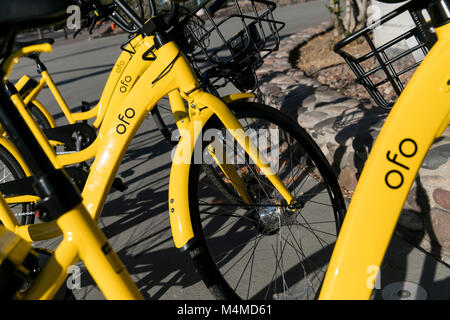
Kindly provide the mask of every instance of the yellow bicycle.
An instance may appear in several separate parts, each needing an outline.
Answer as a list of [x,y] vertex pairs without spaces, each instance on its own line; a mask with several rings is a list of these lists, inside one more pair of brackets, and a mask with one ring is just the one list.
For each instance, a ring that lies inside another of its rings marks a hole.
[[[76,113],[71,111],[40,58],[41,52],[51,52],[53,39],[45,39],[16,43],[10,59],[13,64],[17,63],[21,58],[26,57],[34,60],[41,78],[38,82],[26,75],[21,77],[15,86],[24,101],[25,108],[19,108],[22,115],[29,121],[29,125],[36,128],[36,124],[43,130],[47,138],[53,140],[51,145],[58,146],[62,145],[64,149],[59,148],[57,154],[64,154],[68,158],[66,164],[75,164],[81,161],[76,158],[71,161],[71,153],[83,149],[95,140],[96,134],[111,101],[116,104],[120,104],[136,81],[150,64],[151,60],[142,58],[154,41],[150,38],[145,43],[141,34],[137,33],[122,46],[123,50],[117,60],[107,81],[99,101],[95,107],[87,111]],[[30,172],[14,145],[7,139],[5,131],[0,129],[3,137],[0,137],[0,161],[2,169],[2,183],[8,182],[8,184],[1,184],[0,191],[6,194],[12,194],[23,193],[23,189],[29,188],[29,183],[26,179]],[[55,120],[51,114],[36,98],[46,85],[63,112],[69,125],[57,126]],[[33,198],[28,197],[29,203],[24,197],[7,201],[15,204],[11,206],[21,224],[30,224],[34,222],[35,216]],[[95,20],[107,17],[112,19],[124,29],[132,33],[137,31],[136,27],[126,23],[124,18],[118,13],[110,9],[115,7],[113,3],[103,9],[100,16],[98,12]],[[86,179],[88,166],[84,164],[82,167],[68,169],[71,176],[81,189]],[[166,133],[167,127],[163,122],[156,106],[151,112],[168,140],[172,137]],[[121,180],[115,179],[113,183],[115,188],[122,191],[126,189]],[[242,99],[253,96],[249,94],[235,95],[230,101]],[[88,125],[85,121],[96,118],[92,125]],[[225,101],[230,98],[224,96]]]
[[[130,63],[143,72],[128,89],[126,96],[120,97],[120,79],[113,90],[120,98],[112,99],[105,113],[96,139],[84,149],[72,154],[55,154],[53,146],[33,119],[16,88],[5,80],[11,101],[20,112],[41,147],[54,167],[60,169],[68,165],[93,159],[82,192],[83,204],[93,221],[97,221],[124,155],[138,128],[160,99],[167,94],[180,136],[172,161],[169,186],[169,217],[175,247],[189,252],[197,269],[214,296],[221,298],[291,299],[296,298],[315,298],[345,211],[345,204],[333,171],[320,150],[305,130],[287,116],[272,108],[243,100],[247,95],[233,95],[220,99],[204,90],[198,81],[198,77],[163,18],[157,15],[146,21],[141,20],[123,0],[115,0],[114,4],[137,28],[141,37],[143,52],[134,55]],[[273,3],[254,0],[250,2],[270,6],[265,15],[253,16],[241,13],[236,16],[245,28],[237,37],[225,38],[221,48],[231,51],[234,59],[241,61],[243,49],[268,42],[268,36],[257,30],[259,25],[270,24],[265,28],[276,34],[271,15]],[[0,212],[0,219],[6,228],[28,241],[45,240],[61,234],[61,229],[55,221],[21,226],[12,212]],[[53,270],[52,279],[57,279],[54,286],[47,288],[49,277],[30,298],[50,297],[66,275],[64,271],[74,259],[77,250],[64,242],[55,251],[55,257],[65,256],[60,262],[62,267]],[[49,220],[51,216],[38,193],[28,189],[25,194],[16,189],[17,193],[4,194],[7,204],[36,202],[41,219]],[[25,52],[19,51],[3,60],[2,69],[6,80],[16,59]],[[95,11],[100,12],[104,6],[96,2],[89,1]],[[6,182],[1,188],[7,192],[12,183]],[[139,61],[148,65],[141,69]],[[127,74],[122,74],[122,78],[126,81]],[[218,50],[213,58],[219,58]],[[208,58],[212,51],[206,51]]]
[[[321,299],[369,299],[375,282],[374,271],[378,272],[404,203],[420,167],[429,149],[436,139],[440,137],[450,122],[449,96],[450,88],[450,71],[448,61],[448,54],[450,46],[450,1],[446,0],[419,1],[414,0],[410,3],[418,8],[427,5],[437,37],[437,41],[418,68],[393,107],[375,143],[364,168],[351,202],[328,269],[320,295]],[[381,1],[393,3],[398,1]]]
[[[108,299],[142,299],[142,296],[121,262],[108,243],[105,237],[82,204],[82,199],[76,187],[72,184],[63,170],[57,170],[45,154],[34,136],[10,99],[10,95],[17,95],[15,88],[3,79],[0,94],[1,105],[0,112],[1,121],[9,136],[20,151],[34,175],[33,187],[42,200],[42,204],[47,210],[48,218],[64,237],[58,248],[45,265],[43,269],[39,271],[38,257],[35,251],[31,249],[31,245],[10,231],[4,231],[9,225],[0,228],[1,252],[0,256],[2,281],[0,292],[1,298],[10,298],[39,299],[52,298],[62,283],[63,275],[69,266],[75,264],[79,259],[83,260],[91,274]],[[34,1],[29,3],[4,1],[0,3],[4,10],[0,15],[0,20],[3,26],[4,37],[2,43],[2,68],[8,63],[9,51],[18,30],[42,26],[64,18],[68,2],[43,0],[38,3]],[[0,210],[2,214],[13,218],[10,222],[18,224],[4,199],[0,196]],[[23,287],[25,278],[32,281],[31,286]]]
[[[33,59],[41,77],[38,82],[26,75],[22,76],[15,86],[24,101],[25,108],[19,107],[22,116],[29,120],[29,125],[36,129],[34,119],[44,132],[47,138],[52,140],[52,145],[62,145],[64,149],[56,153],[65,155],[65,164],[75,164],[81,161],[75,154],[73,160],[71,154],[85,148],[94,141],[109,105],[121,103],[131,90],[129,90],[154,60],[145,56],[153,45],[153,39],[149,36],[145,41],[140,33],[136,33],[136,27],[126,23],[124,18],[114,10],[115,4],[110,4],[97,13],[93,22],[105,18],[110,18],[122,28],[134,35],[121,46],[122,50],[109,76],[99,101],[95,107],[87,111],[76,113],[71,111],[40,58],[41,52],[51,52],[52,39],[44,39],[27,42],[16,43],[14,52],[10,58],[14,64],[24,57]],[[172,5],[170,21],[184,19],[171,28],[170,32],[178,41],[193,63],[205,61],[205,57],[202,51],[212,50],[197,44],[204,44],[206,38],[217,36],[221,24],[227,25],[234,24],[237,18],[251,20],[244,23],[245,29],[235,35],[222,46],[232,43],[234,47],[226,57],[219,62],[214,59],[225,50],[219,48],[208,54],[209,60],[214,60],[213,66],[206,69],[201,76],[203,87],[217,94],[217,89],[232,81],[241,91],[248,89],[248,83],[254,88],[256,81],[254,71],[268,54],[277,49],[279,40],[278,32],[284,24],[273,19],[272,12],[275,7],[272,3],[267,4],[267,10],[257,11],[251,16],[237,15],[224,19],[209,30],[204,29],[205,21],[195,15],[202,7],[198,7],[196,11],[177,17],[175,13],[182,10]],[[0,186],[0,191],[6,193],[26,187],[22,181],[11,182],[13,180],[23,179],[30,174],[18,152],[6,137],[0,137],[0,161],[3,166],[3,181],[11,183]],[[56,126],[55,120],[48,110],[36,98],[46,85],[63,112],[69,125]],[[159,108],[155,106],[151,112],[158,127],[165,138],[173,144],[172,134],[160,115]],[[31,205],[23,205],[14,209],[22,224],[34,223],[34,214]],[[228,104],[255,97],[252,93],[240,93],[222,97]],[[71,168],[69,172],[81,189],[88,174],[79,169]],[[209,8],[209,12],[213,13],[226,1],[220,0],[213,3]],[[114,179],[113,186],[122,191],[127,188],[120,180]],[[168,101],[173,104],[180,104],[180,99],[173,94]],[[261,26],[261,19],[270,26],[265,28],[256,26],[256,21]],[[196,64],[195,72],[200,75],[202,71]],[[88,125],[85,121],[95,118],[92,125]],[[270,33],[264,34],[268,28],[275,28]],[[84,164],[83,169],[89,168]],[[254,35],[260,37],[253,39]],[[185,37],[180,39],[180,34]],[[240,52],[236,52],[239,46]],[[204,32],[199,34],[199,30]]]

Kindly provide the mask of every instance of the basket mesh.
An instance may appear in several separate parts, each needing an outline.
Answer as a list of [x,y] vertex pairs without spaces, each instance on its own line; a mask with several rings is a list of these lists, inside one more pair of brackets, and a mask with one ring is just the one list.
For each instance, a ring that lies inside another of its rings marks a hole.
[[[365,28],[353,34],[336,44],[335,51],[343,57],[356,76],[358,82],[363,85],[375,102],[382,108],[391,108],[405,87],[415,70],[427,54],[436,41],[436,36],[432,30],[430,24],[427,20],[427,15],[424,4],[419,4],[415,1],[411,1],[370,24]],[[384,25],[389,23],[395,25],[400,17],[410,17],[412,21],[410,30],[397,35],[384,43],[374,43],[374,32],[383,32]],[[347,50],[353,41],[366,41],[368,49],[366,53],[359,55],[352,55]]]
[[185,17],[178,25],[177,31],[182,30],[184,46],[183,50],[194,64],[196,68],[209,87],[217,89],[231,82],[240,90],[252,90],[256,88],[257,82],[254,71],[261,66],[265,57],[274,51],[278,50],[280,40],[279,31],[284,27],[284,23],[274,19],[273,12],[276,6],[273,2],[258,0],[239,1],[235,0],[228,2],[226,7],[214,13],[209,10],[210,3],[215,1],[207,0]]

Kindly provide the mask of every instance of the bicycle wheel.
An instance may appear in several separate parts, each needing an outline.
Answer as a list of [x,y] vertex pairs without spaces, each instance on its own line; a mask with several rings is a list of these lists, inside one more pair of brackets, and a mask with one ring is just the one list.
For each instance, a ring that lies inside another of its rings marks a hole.
[[37,106],[32,102],[31,101],[28,105],[30,112],[34,119],[37,123],[42,129],[50,129],[51,127],[51,125],[45,116]]
[[[272,167],[297,201],[298,208],[293,214],[283,203],[281,195],[251,162],[243,150],[231,139],[217,118],[212,118],[204,128],[202,162],[191,164],[189,187],[191,217],[196,240],[189,249],[195,266],[212,294],[219,299],[313,299],[317,297],[346,209],[344,200],[335,175],[322,152],[305,130],[282,113],[270,107],[255,103],[241,102],[228,105],[249,135],[258,132],[258,148],[264,152]],[[206,147],[217,141],[226,148],[227,155],[232,150],[230,162],[234,161],[236,171],[245,183],[246,190],[251,200],[251,205],[245,204],[223,172],[212,158]],[[271,136],[266,148],[262,146],[266,137],[260,138],[268,132]]]
[[[0,183],[4,183],[18,179],[25,178],[26,176],[23,170],[20,165],[7,149],[0,145]],[[16,204],[11,204],[10,207],[13,212],[21,225],[34,223],[35,215],[33,209],[34,205],[31,203],[20,203]]]
[[[154,120],[157,127],[160,131],[160,132],[167,142],[173,146],[177,144],[177,142],[172,140],[172,131],[169,127],[167,123],[166,124],[168,114],[172,115],[172,111],[169,109],[157,105],[152,109],[151,113],[153,120]],[[160,113],[162,109],[163,113]]]

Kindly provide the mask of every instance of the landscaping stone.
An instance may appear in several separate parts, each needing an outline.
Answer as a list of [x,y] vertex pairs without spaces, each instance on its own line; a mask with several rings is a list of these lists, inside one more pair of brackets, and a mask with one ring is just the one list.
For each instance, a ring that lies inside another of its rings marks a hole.
[[[271,82],[272,83],[277,85],[284,84],[294,84],[292,77],[283,75],[282,75],[274,78]],[[276,69],[272,69],[272,70],[277,71]]]
[[349,190],[353,191],[355,189],[357,182],[356,175],[355,177],[356,170],[353,169],[349,167],[347,167],[342,170],[340,175],[339,178],[339,183],[346,189],[344,190]]
[[444,210],[433,208],[430,213],[431,220],[434,234],[436,237],[436,239],[441,246],[445,248],[450,248],[450,234],[448,231],[448,227],[450,224],[450,214]]
[[439,147],[431,149],[424,160],[423,167],[427,169],[437,169],[448,161],[450,155],[448,150],[450,145],[447,145],[443,148]]
[[[433,175],[428,176],[426,175],[424,176],[421,177],[421,178],[425,185],[436,186],[442,185],[446,183],[446,181],[445,177]],[[448,181],[447,182],[448,184]]]
[[314,128],[315,125],[320,121],[326,118],[328,115],[327,113],[318,111],[307,111],[299,116],[298,121],[304,128],[308,129]]
[[450,191],[441,189],[440,188],[433,191],[433,198],[436,202],[438,204],[443,208],[449,210],[450,210]]

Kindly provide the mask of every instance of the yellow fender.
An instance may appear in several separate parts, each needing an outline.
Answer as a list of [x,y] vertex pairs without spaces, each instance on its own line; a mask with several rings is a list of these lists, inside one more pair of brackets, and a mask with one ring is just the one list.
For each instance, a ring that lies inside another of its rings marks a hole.
[[[194,238],[194,234],[192,226],[189,208],[189,179],[190,163],[194,150],[195,144],[202,128],[198,127],[199,120],[203,126],[214,113],[209,108],[203,110],[200,114],[192,117],[190,123],[184,129],[193,134],[189,134],[190,139],[181,138],[174,154],[170,175],[169,188],[169,211],[172,233],[175,247],[183,251],[188,249]],[[221,98],[226,104],[230,104],[242,100],[255,97],[255,94],[245,93],[229,95]]]
[[31,172],[21,155],[16,147],[10,140],[3,136],[0,136],[0,145],[4,147],[18,162],[20,166],[23,170],[26,175],[27,176],[31,176]]

